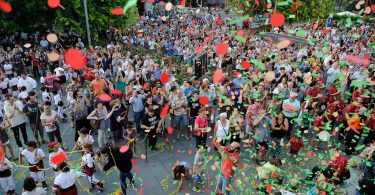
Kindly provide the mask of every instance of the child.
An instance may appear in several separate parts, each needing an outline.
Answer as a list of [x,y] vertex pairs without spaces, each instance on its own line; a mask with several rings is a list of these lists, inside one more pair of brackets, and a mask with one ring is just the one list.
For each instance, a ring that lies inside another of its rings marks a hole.
[[54,141],[55,142],[51,142],[48,146],[49,152],[50,152],[49,157],[49,164],[53,169],[55,175],[56,177],[59,173],[59,171],[57,167],[59,165],[52,162],[52,158],[59,154],[64,153],[66,155],[63,150],[59,147],[58,146],[58,142]]
[[93,147],[92,144],[87,143],[82,146],[84,153],[84,154],[82,157],[81,167],[83,167],[86,174],[91,185],[90,189],[88,190],[92,191],[94,188],[98,188],[98,192],[101,193],[103,190],[103,184],[97,179],[96,178],[94,174],[95,170],[94,159]]
[[79,138],[77,140],[77,149],[81,150],[83,145],[87,143],[92,145],[94,142],[94,141],[93,137],[89,134],[89,130],[85,129],[87,128],[82,128],[79,132]]
[[18,99],[22,101],[22,102],[24,106],[27,102],[28,94],[26,86],[22,86],[21,88],[21,92],[19,93],[17,97],[18,97]]
[[176,161],[173,168],[172,167],[173,175],[173,179],[176,180],[180,180],[177,190],[177,192],[180,192],[182,184],[183,184],[184,180],[188,180],[188,179],[192,178],[192,174],[193,174],[190,164],[184,161],[178,162],[180,161]]
[[27,160],[29,165],[29,169],[31,177],[35,179],[36,182],[41,183],[44,189],[47,190],[47,185],[45,179],[45,174],[43,160],[45,156],[45,155],[41,149],[37,148],[37,143],[34,141],[28,141],[26,144],[26,149],[23,150],[20,154],[19,160],[19,164],[22,165],[22,158],[24,155]]
[[202,185],[204,184],[204,181],[202,181],[203,170],[202,169],[204,166],[204,157],[207,153],[206,152],[207,150],[205,146],[201,146],[198,150],[195,156],[194,161],[193,170],[193,174],[195,174],[194,178],[194,182],[192,190],[195,192],[202,192],[200,191],[202,190],[197,187],[198,183]]
[[43,103],[50,102],[51,102],[51,97],[45,86],[42,86],[40,89],[42,93],[42,97]]
[[0,146],[3,147],[4,147],[4,155],[6,155],[5,148],[9,148],[8,149],[11,155],[11,158],[8,158],[12,160],[16,160],[19,158],[16,158],[13,151],[12,146],[9,141],[9,137],[7,133],[7,129],[10,127],[10,123],[6,117],[6,115],[3,115],[1,111],[0,114]]
[[13,166],[7,158],[3,158],[3,162],[0,162],[0,182],[1,186],[6,194],[10,195],[14,195],[15,193],[15,185],[13,180],[12,175]]
[[17,75],[17,71],[14,71],[12,75],[11,75],[12,77],[10,81],[9,82],[9,86],[11,89],[11,94],[9,95],[15,95],[13,94],[17,95],[18,93],[18,86],[17,88],[18,81],[20,77]]
[[62,118],[62,122],[66,122],[66,120],[64,114],[64,107],[63,109],[64,104],[62,100],[61,95],[55,90],[52,91],[55,107],[56,109],[57,107],[57,115],[58,115],[61,120]]
[[78,193],[77,188],[75,184],[76,178],[80,176],[80,172],[72,173],[70,169],[65,162],[63,162],[58,165],[59,172],[58,176],[54,179],[52,190],[57,194],[62,195],[78,195]]
[[123,137],[125,141],[125,144],[129,145],[129,146],[131,149],[134,155],[135,151],[135,146],[136,140],[135,142],[136,135],[136,131],[133,130],[133,122],[129,121],[128,122],[126,125],[126,128],[124,132],[123,133]]

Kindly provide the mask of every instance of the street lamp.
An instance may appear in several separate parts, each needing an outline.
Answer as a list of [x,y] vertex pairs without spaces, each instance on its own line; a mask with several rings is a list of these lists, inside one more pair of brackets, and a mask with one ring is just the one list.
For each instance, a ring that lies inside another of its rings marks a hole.
[[90,48],[92,46],[91,41],[90,29],[88,17],[87,1],[88,0],[83,0],[84,8],[85,15],[86,27],[88,42]]

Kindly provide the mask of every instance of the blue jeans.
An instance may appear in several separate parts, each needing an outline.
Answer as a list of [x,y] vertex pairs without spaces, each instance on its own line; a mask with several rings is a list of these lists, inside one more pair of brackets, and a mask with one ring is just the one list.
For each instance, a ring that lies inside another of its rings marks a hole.
[[126,173],[119,171],[119,175],[121,184],[122,193],[125,195],[126,195],[127,185],[126,178],[127,178],[131,181],[129,182],[134,184],[134,180],[133,175],[131,172],[127,173]]
[[144,110],[140,112],[134,112],[134,118],[136,126],[136,129],[139,134],[141,132],[141,128],[140,128],[143,117],[144,119],[145,112]]
[[174,118],[174,127],[175,129],[180,128],[180,131],[185,130],[185,127],[189,125],[189,123],[188,119],[187,114],[182,114],[184,115],[175,115]]
[[219,189],[222,193],[223,194],[224,194],[224,190],[225,191],[227,195],[230,195],[230,190],[226,189],[229,188],[229,185],[232,180],[232,179],[225,178],[223,174],[222,173],[219,179],[218,186],[218,191]]

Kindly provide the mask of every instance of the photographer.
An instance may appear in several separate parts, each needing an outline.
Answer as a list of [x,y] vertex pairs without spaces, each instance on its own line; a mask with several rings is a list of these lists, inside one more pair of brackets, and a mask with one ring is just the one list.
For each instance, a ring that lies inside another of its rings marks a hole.
[[108,113],[105,119],[110,119],[110,130],[112,133],[112,141],[114,146],[116,146],[116,143],[118,143],[122,137],[122,133],[123,121],[124,121],[126,117],[124,116],[126,112],[125,106],[122,104],[121,103],[119,99],[117,99],[110,102],[110,107],[112,107],[111,111]]
[[72,102],[74,106],[73,105],[73,109],[75,124],[75,129],[76,131],[75,136],[75,140],[76,142],[79,136],[77,132],[83,128],[91,129],[90,124],[88,119],[87,121],[88,112],[88,108],[90,105],[90,100],[88,99],[79,92],[73,92],[73,96],[74,100]]
[[[133,156],[132,150],[127,150],[126,152],[122,153],[120,152],[118,147],[103,146],[100,150],[95,156],[95,159],[97,163],[99,170],[103,171],[107,171],[113,167],[114,166],[116,166],[119,171],[119,175],[121,184],[122,194],[126,195],[126,191],[127,187],[126,178],[128,178],[129,179],[131,184],[135,186],[135,182],[133,176],[131,172],[132,166],[132,162],[131,160]],[[102,157],[107,157],[108,161],[103,167],[103,165],[101,161]]]

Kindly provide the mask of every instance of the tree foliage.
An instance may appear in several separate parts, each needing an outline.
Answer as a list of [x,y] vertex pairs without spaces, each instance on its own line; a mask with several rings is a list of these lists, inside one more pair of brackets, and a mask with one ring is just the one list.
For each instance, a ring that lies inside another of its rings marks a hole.
[[[106,30],[111,28],[115,28],[121,31],[123,31],[136,25],[138,15],[137,7],[130,8],[125,14],[120,16],[116,16],[111,14],[111,10],[116,7],[123,7],[125,4],[125,2],[120,0],[88,0],[87,5],[89,16],[90,29],[94,42],[99,42],[99,32],[102,30]],[[57,10],[56,15],[55,24],[57,31],[62,31],[67,30],[78,33],[84,36],[86,35],[86,29],[85,16],[83,4],[83,0],[70,0],[69,4],[65,6],[66,10]]]
[[[295,16],[295,20],[300,21],[304,21],[322,19],[327,17],[330,13],[334,13],[334,8],[331,0],[281,0],[277,1],[272,0],[229,0],[229,3],[237,13],[246,14],[250,14],[251,16],[260,15],[269,15],[276,7],[276,11],[284,14],[287,18],[291,15]],[[267,5],[270,5],[269,9],[267,9]],[[277,3],[275,7],[275,2]]]
[[34,32],[36,29],[41,30],[50,28],[54,21],[55,14],[53,10],[48,7],[46,0],[39,0],[35,1],[33,0],[29,1],[21,0],[7,0],[12,6],[12,12],[8,13],[4,13],[0,12],[0,32],[2,35],[17,32]]
[[[66,30],[77,33],[81,35],[86,36],[85,12],[84,11],[83,0],[77,0],[61,1],[61,5],[66,8],[64,10],[60,8],[54,9],[49,8],[47,4],[47,0],[8,0],[14,9],[9,14],[0,13],[0,29],[1,34],[7,34],[17,32],[34,32],[37,30],[53,29],[58,32],[62,32]],[[126,14],[120,16],[116,16],[111,14],[112,9],[116,7],[124,7],[127,1],[121,0],[87,0],[90,28],[94,42],[97,42],[99,38],[99,31],[114,28],[123,31],[136,25],[138,14],[137,6],[128,10]]]

